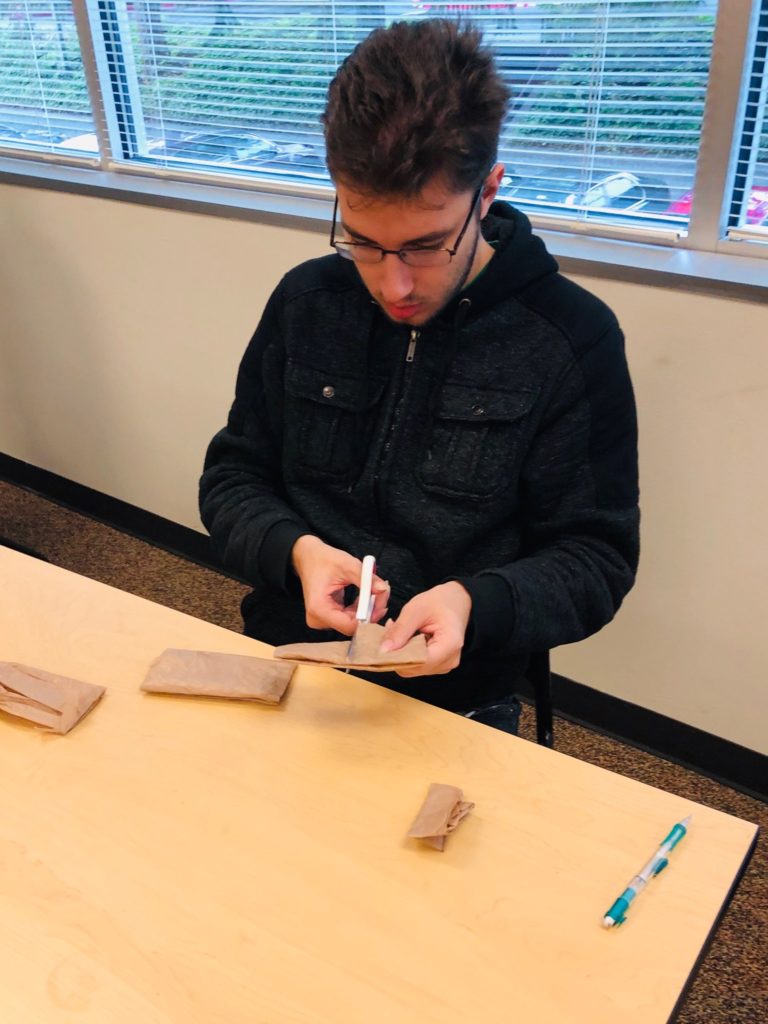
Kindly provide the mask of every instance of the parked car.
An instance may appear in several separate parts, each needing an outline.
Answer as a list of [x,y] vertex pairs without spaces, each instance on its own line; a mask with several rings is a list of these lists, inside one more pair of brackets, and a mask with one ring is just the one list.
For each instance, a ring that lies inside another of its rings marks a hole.
[[315,145],[307,143],[294,142],[280,145],[278,154],[270,162],[270,170],[275,173],[318,180],[325,180],[327,174],[326,169],[324,148],[320,145]]
[[520,171],[513,171],[503,176],[500,189],[500,198],[519,203],[550,205],[564,205],[567,195],[580,184],[578,175],[569,169],[560,170],[547,168],[529,175]]
[[275,162],[296,165],[305,165],[320,168],[325,166],[324,151],[318,146],[306,143],[289,143],[282,146]]
[[66,137],[55,144],[57,148],[72,150],[79,152],[92,153],[97,154],[99,151],[98,139],[95,133],[89,132],[72,136]]
[[16,143],[24,140],[23,131],[16,126],[0,123],[0,142],[12,143]]
[[[768,225],[768,184],[753,184],[751,188],[746,211],[746,222],[750,225]],[[694,192],[690,190],[682,195],[669,205],[666,212],[677,215],[690,216]]]
[[10,125],[3,123],[0,127],[0,142],[7,142],[19,147],[28,146],[37,147],[57,144],[71,135],[71,131],[41,126],[32,126]]
[[627,172],[615,172],[601,176],[585,187],[584,177],[577,169],[548,167],[526,174],[516,170],[503,177],[500,192],[501,197],[510,201],[528,205],[553,206],[603,209],[607,211],[630,210],[664,211],[669,201],[669,191],[664,179],[649,175],[640,176]]
[[199,162],[229,164],[264,163],[278,156],[279,148],[273,141],[246,132],[240,133],[220,132],[218,133],[193,133],[179,140],[166,143],[153,149],[152,157],[180,159]]
[[663,179],[649,175],[640,176],[630,172],[620,171],[606,175],[586,189],[575,191],[567,196],[564,201],[566,206],[613,211],[628,211],[665,212],[670,198],[668,186]]
[[71,136],[71,130],[67,130],[54,128],[39,127],[30,129],[24,131],[23,136],[25,140],[37,145],[53,145],[58,144],[67,139]]

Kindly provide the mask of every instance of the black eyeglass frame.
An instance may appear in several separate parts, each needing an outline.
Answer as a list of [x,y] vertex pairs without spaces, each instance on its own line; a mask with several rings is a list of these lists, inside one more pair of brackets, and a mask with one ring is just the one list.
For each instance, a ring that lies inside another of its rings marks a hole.
[[[415,266],[419,264],[408,264],[405,254],[414,253],[448,253],[448,258],[445,263],[431,264],[431,266],[445,266],[449,264],[457,253],[463,239],[468,229],[483,188],[482,183],[474,194],[467,217],[453,247],[449,248],[404,248],[393,250],[386,249],[374,243],[345,241],[339,242],[335,239],[335,230],[337,218],[338,202],[338,194],[335,197],[330,239],[330,244],[341,257],[370,265],[377,265],[383,261],[386,255],[397,255],[400,260],[407,265]],[[355,260],[353,253],[355,246],[372,250],[377,250],[380,254],[379,259],[372,261]],[[342,250],[339,245],[349,247]],[[430,266],[429,263],[421,266]]]

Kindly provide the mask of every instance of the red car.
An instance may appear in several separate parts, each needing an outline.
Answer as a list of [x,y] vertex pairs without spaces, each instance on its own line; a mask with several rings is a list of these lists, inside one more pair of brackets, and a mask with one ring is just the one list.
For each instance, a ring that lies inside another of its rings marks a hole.
[[[750,191],[750,195],[747,207],[746,218],[747,225],[755,225],[768,224],[768,185],[761,185],[753,184]],[[688,191],[668,206],[666,212],[686,216],[690,215],[693,197],[693,191]]]

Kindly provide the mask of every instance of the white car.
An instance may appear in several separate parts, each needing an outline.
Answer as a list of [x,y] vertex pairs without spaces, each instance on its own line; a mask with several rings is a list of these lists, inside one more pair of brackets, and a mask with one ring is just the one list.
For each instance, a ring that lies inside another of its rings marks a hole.
[[648,176],[641,178],[630,172],[616,172],[603,177],[586,190],[571,193],[564,198],[565,206],[612,210],[630,210],[650,209],[664,210],[669,201],[669,190],[664,180]]
[[83,134],[72,136],[55,143],[56,147],[66,149],[97,154],[99,151],[98,139],[95,133],[83,133]]

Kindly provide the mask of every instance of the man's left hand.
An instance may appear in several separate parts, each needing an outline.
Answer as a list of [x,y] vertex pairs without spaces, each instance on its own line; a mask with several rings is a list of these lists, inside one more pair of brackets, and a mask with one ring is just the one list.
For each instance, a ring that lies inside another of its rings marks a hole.
[[437,586],[416,596],[404,605],[397,620],[390,620],[386,626],[386,636],[380,648],[381,652],[400,649],[417,632],[423,632],[427,638],[427,659],[424,664],[414,668],[397,670],[397,674],[403,677],[414,677],[447,673],[458,666],[471,612],[472,602],[469,594],[459,583],[452,581]]

